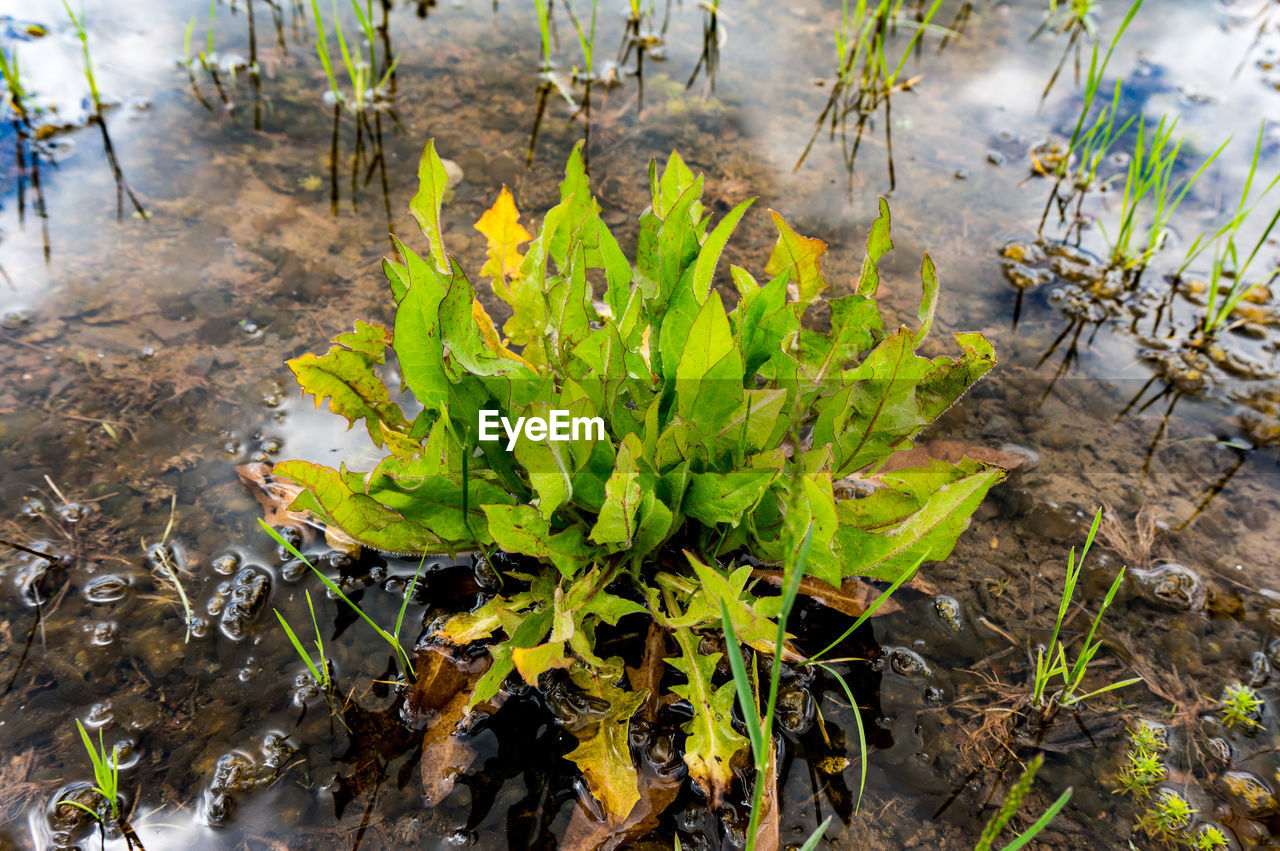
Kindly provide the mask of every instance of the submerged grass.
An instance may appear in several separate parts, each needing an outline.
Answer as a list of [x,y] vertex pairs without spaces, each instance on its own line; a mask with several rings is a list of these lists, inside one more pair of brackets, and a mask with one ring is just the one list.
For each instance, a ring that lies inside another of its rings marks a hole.
[[[796,164],[796,170],[803,164],[824,126],[828,127],[830,139],[840,134],[851,188],[854,164],[864,131],[876,113],[883,107],[888,169],[891,189],[896,185],[892,148],[891,98],[895,93],[910,89],[920,78],[903,78],[906,63],[927,30],[949,31],[931,24],[941,5],[941,0],[936,0],[928,6],[918,5],[914,21],[901,21],[905,0],[878,0],[873,6],[866,0],[857,0],[851,11],[849,0],[843,0],[841,24],[834,32],[836,59],[836,81],[826,105],[816,121],[815,129]],[[913,33],[895,63],[889,59],[888,41],[898,26],[912,27]],[[853,138],[850,144],[848,122],[854,119]]]
[[[1072,602],[1083,565],[1100,525],[1102,513],[1100,508],[1096,513],[1087,538],[1077,561],[1075,547],[1070,550],[1065,582],[1059,605],[1057,618],[1047,651],[1043,647],[1038,651],[1031,699],[1032,707],[1041,713],[1042,717],[1079,703],[1089,698],[1140,682],[1142,678],[1133,678],[1110,684],[1084,694],[1079,694],[1086,672],[1102,645],[1102,640],[1093,640],[1103,616],[1112,603],[1124,577],[1123,567],[1118,573],[1092,622],[1082,648],[1074,662],[1069,662],[1065,648],[1060,639],[1061,631],[1067,612]],[[1049,686],[1056,678],[1061,684],[1057,691],[1045,699]]]
[[29,123],[29,118],[26,106],[27,92],[23,83],[16,45],[10,53],[0,48],[0,71],[7,88],[7,102],[17,118],[24,122]]
[[[411,682],[415,679],[413,659],[399,639],[409,602],[412,596],[425,561],[425,557],[420,563],[409,586],[405,590],[404,596],[393,630],[389,632],[381,627],[354,602],[350,600],[337,584],[317,568],[276,530],[260,518],[259,525],[281,546],[292,555],[307,565],[319,578],[329,591],[344,603],[380,637],[392,649],[397,664],[406,680]],[[317,640],[320,635],[317,629]]]
[[81,45],[83,72],[88,83],[95,112],[100,116],[102,111],[102,104],[101,95],[94,72],[88,41],[88,35],[83,10],[80,16],[76,15],[67,0],[63,0],[63,6],[71,22],[77,38]]
[[[1192,174],[1175,187],[1174,175],[1183,142],[1181,138],[1173,139],[1178,120],[1162,116],[1155,128],[1151,130],[1145,118],[1137,122],[1137,136],[1125,176],[1119,224],[1113,236],[1100,224],[1100,228],[1109,246],[1110,262],[1113,267],[1140,272],[1166,239],[1169,221],[1190,190],[1231,141],[1224,142],[1208,156]],[[1149,220],[1143,225],[1142,212],[1149,209]]]
[[324,693],[327,699],[333,688],[330,663],[326,654],[313,603],[308,591],[304,591],[313,628],[317,653],[317,659],[313,662],[310,652],[305,648],[288,622],[278,609],[272,609],[292,645],[307,667],[317,685]]
[[357,114],[364,112],[383,98],[386,88],[394,73],[397,62],[395,57],[384,57],[384,67],[379,75],[376,53],[376,32],[373,22],[373,0],[368,0],[362,9],[359,0],[350,0],[363,35],[369,46],[368,58],[360,57],[348,42],[341,24],[337,1],[333,2],[332,27],[336,37],[343,65],[352,92],[348,95],[339,84],[335,71],[335,66],[329,49],[327,33],[317,0],[311,0],[316,35],[315,48],[324,70],[334,100]]
[[[76,718],[76,724],[83,744],[93,766],[95,783],[94,790],[106,800],[110,808],[113,820],[120,821],[119,801],[119,776],[118,757],[114,750],[109,752],[104,742],[101,728],[98,732],[98,743],[96,747],[80,720]],[[96,811],[77,801],[66,800],[62,802],[78,807],[93,815],[96,820],[99,816]]]
[[94,71],[89,45],[86,20],[83,11],[78,17],[69,4],[68,0],[62,0],[64,8],[71,22],[77,39],[81,46],[83,73],[89,87],[93,112],[90,120],[98,125],[102,134],[104,149],[115,180],[117,191],[117,218],[123,217],[123,199],[126,194],[139,217],[147,220],[148,214],[128,183],[117,158],[107,129],[101,93]]
[[[1073,199],[1077,202],[1077,210],[1085,195],[1094,184],[1098,165],[1128,124],[1124,123],[1119,131],[1115,129],[1116,112],[1120,103],[1120,82],[1118,80],[1112,102],[1089,122],[1108,66],[1121,39],[1141,7],[1143,0],[1136,0],[1131,5],[1107,48],[1105,54],[1100,54],[1100,44],[1093,44],[1083,95],[1083,100],[1064,155],[1053,171],[1054,184],[1045,205],[1037,231],[1041,235],[1051,207],[1058,202],[1060,216],[1065,222],[1065,212]],[[1064,192],[1064,185],[1072,174],[1071,163],[1077,156],[1081,164],[1071,183],[1070,191]]]

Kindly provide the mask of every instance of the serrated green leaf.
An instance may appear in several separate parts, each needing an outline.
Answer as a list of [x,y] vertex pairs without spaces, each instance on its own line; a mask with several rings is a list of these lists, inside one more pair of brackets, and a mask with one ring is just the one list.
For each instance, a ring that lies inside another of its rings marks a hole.
[[548,610],[539,610],[519,618],[518,625],[509,633],[510,637],[507,641],[491,648],[492,664],[487,672],[478,680],[468,705],[468,711],[478,704],[492,699],[497,693],[506,679],[514,669],[513,650],[517,648],[531,648],[542,642],[550,628],[552,616],[552,612]]
[[923,256],[921,271],[923,294],[922,300],[917,314],[920,324],[914,339],[915,345],[919,346],[928,334],[932,326],[937,307],[939,283],[931,256],[926,252]]
[[692,290],[699,303],[705,300],[709,291],[719,259],[729,239],[744,214],[757,199],[752,197],[738,204],[725,215],[703,242],[693,268]]
[[334,342],[350,344],[354,348],[335,345],[323,357],[307,353],[286,362],[303,392],[314,395],[317,408],[327,398],[331,412],[346,418],[350,427],[363,418],[371,439],[377,447],[383,444],[382,423],[397,431],[406,431],[408,424],[399,407],[390,401],[386,386],[374,371],[374,366],[383,360],[387,337],[385,328],[358,323],[356,332],[340,335]]
[[732,724],[732,708],[735,692],[732,682],[716,687],[711,683],[721,653],[701,653],[698,648],[698,637],[688,629],[678,629],[673,632],[682,655],[666,659],[668,663],[687,678],[687,684],[672,686],[671,691],[689,702],[693,710],[693,718],[685,726],[688,736],[685,747],[684,759],[691,777],[702,789],[714,806],[718,806],[731,785],[733,778],[732,764],[736,755],[748,747],[748,740],[736,732]]
[[552,563],[563,576],[570,578],[591,560],[596,551],[585,542],[581,527],[573,526],[553,534],[547,522],[534,507],[524,505],[482,505],[487,518],[489,531],[497,545],[508,552],[522,553]]
[[879,284],[878,262],[894,246],[890,234],[891,220],[889,208],[885,198],[881,195],[878,199],[878,214],[869,231],[866,246],[866,251],[856,292],[862,296],[875,297]]
[[364,493],[353,490],[346,482],[342,473],[334,469],[301,461],[292,460],[276,463],[273,473],[291,480],[307,488],[314,503],[321,507],[325,515],[350,536],[362,544],[387,552],[402,554],[421,554],[447,551],[440,538],[419,524],[406,520]]
[[725,523],[736,524],[741,522],[742,515],[758,502],[776,477],[776,471],[765,469],[759,470],[742,470],[726,473],[695,473],[690,475],[688,489],[685,494],[682,509],[685,514],[708,524]]
[[734,342],[727,317],[718,292],[713,292],[706,300],[690,328],[689,337],[683,348],[675,374],[677,410],[683,420],[693,425],[708,439],[713,439],[731,415],[742,403],[744,397],[742,383],[743,366],[740,353]]
[[446,292],[446,282],[430,265],[418,259],[410,251],[407,265],[410,277],[410,287],[401,300],[395,316],[394,346],[404,383],[425,408],[435,411],[443,410],[450,395],[450,383],[445,371],[438,310]]

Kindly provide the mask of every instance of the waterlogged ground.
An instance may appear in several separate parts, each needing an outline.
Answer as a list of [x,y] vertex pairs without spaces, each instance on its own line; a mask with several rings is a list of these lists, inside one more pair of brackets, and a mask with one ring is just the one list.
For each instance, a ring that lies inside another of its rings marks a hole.
[[[532,9],[516,3],[402,3],[390,13],[390,45],[399,59],[393,108],[362,132],[348,115],[335,128],[306,7],[256,2],[252,45],[244,0],[215,7],[216,82],[179,64],[188,19],[196,15],[191,51],[207,50],[208,7],[199,2],[99,2],[85,8],[113,149],[146,217],[118,195],[99,127],[88,124],[77,47],[58,3],[1,3],[0,41],[18,49],[29,89],[56,112],[40,163],[40,198],[16,165],[14,133],[0,132],[0,508],[0,537],[53,557],[0,552],[0,849],[98,844],[91,821],[53,803],[83,792],[92,776],[73,718],[118,746],[131,821],[146,847],[555,847],[558,837],[584,835],[567,735],[538,694],[518,694],[467,740],[473,762],[444,799],[385,685],[386,649],[275,550],[255,524],[263,510],[234,468],[279,457],[358,458],[361,443],[299,398],[281,361],[321,346],[357,319],[389,316],[379,265],[390,229],[407,235],[417,156],[429,137],[463,175],[445,215],[448,247],[478,269],[484,244],[471,225],[506,183],[529,222],[554,201],[560,166],[582,128],[552,93],[529,168],[525,162],[538,101],[538,36]],[[1149,324],[1187,239],[1236,202],[1260,119],[1268,119],[1259,171],[1268,181],[1280,165],[1280,10],[1275,3],[1148,2],[1112,59],[1131,109],[1179,116],[1190,169],[1230,134],[1236,139],[1176,215],[1170,249],[1146,273],[1142,298],[1090,301],[1102,244],[1094,227],[1075,251],[1035,241],[1049,183],[1034,172],[1047,142],[1068,135],[1081,99],[1070,62],[1040,103],[1067,39],[1036,31],[1041,4],[976,2],[946,46],[935,31],[905,68],[915,84],[892,98],[892,193],[882,112],[865,133],[850,175],[846,142],[823,133],[795,169],[833,84],[838,3],[724,2],[714,94],[702,69],[704,11],[673,4],[664,46],[644,62],[643,96],[634,76],[592,95],[591,172],[608,220],[628,243],[646,193],[645,166],[674,147],[707,178],[707,202],[718,210],[758,193],[730,259],[760,271],[773,241],[767,206],[831,245],[823,263],[836,291],[848,287],[879,193],[889,193],[895,220],[888,303],[905,321],[914,316],[920,255],[927,248],[943,276],[942,329],[980,329],[995,342],[1001,367],[926,436],[1029,457],[981,510],[951,560],[849,643],[849,673],[872,747],[865,793],[857,813],[858,749],[846,697],[822,679],[791,688],[783,764],[784,841],[798,841],[830,814],[837,847],[972,847],[994,775],[973,769],[1001,747],[1006,711],[1026,691],[1028,652],[1052,627],[1067,547],[1081,542],[1094,508],[1107,505],[1113,518],[1084,575],[1091,612],[1122,562],[1131,569],[1106,622],[1100,677],[1147,679],[1051,730],[1032,810],[1074,785],[1073,800],[1039,841],[1054,847],[1141,847],[1134,803],[1114,792],[1126,724],[1138,717],[1169,724],[1171,784],[1241,845],[1266,845],[1280,829],[1280,716],[1273,698],[1280,629],[1276,350],[1280,320],[1265,297],[1223,344],[1230,355],[1189,377],[1176,337],[1194,320],[1195,288],[1177,294],[1162,333]],[[344,730],[315,701],[270,608],[303,622],[305,587],[315,595],[349,709]],[[377,621],[392,621],[413,565],[377,559],[331,564]],[[725,830],[685,785],[654,833],[654,846],[733,847],[742,825]],[[413,627],[476,593],[469,559],[435,564],[408,609]],[[1226,682],[1254,683],[1268,703],[1255,735],[1219,727],[1212,706]],[[599,55],[613,58],[624,18],[603,3]],[[800,627],[822,636],[841,625],[828,611],[807,608]],[[562,71],[574,60],[570,22],[557,18]],[[1109,36],[1123,11],[1117,2],[1098,10],[1097,28]],[[660,736],[637,746],[660,766],[672,743]],[[187,636],[174,570],[198,619]],[[1117,205],[1093,198],[1087,209],[1107,222]],[[952,24],[962,6],[946,2],[935,23]],[[573,721],[571,705],[553,702],[561,723]],[[259,80],[241,66],[256,54]]]

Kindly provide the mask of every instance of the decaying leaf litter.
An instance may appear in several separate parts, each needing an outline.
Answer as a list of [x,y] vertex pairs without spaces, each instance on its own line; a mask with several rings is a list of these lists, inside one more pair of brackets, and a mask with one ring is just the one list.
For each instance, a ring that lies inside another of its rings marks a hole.
[[[307,419],[290,398],[287,376],[282,376],[276,366],[283,354],[272,350],[280,340],[302,335],[287,354],[323,349],[321,341],[349,329],[352,317],[380,315],[381,292],[367,282],[377,277],[376,264],[388,249],[378,232],[387,230],[385,222],[374,222],[365,237],[341,237],[342,228],[328,218],[324,207],[325,190],[308,190],[310,175],[324,175],[327,168],[327,115],[298,109],[299,117],[312,116],[325,144],[316,145],[316,157],[308,167],[259,166],[246,182],[238,158],[215,153],[211,162],[200,164],[209,178],[203,184],[216,188],[226,182],[219,174],[236,175],[237,191],[220,195],[239,198],[244,206],[226,209],[220,223],[189,234],[171,222],[169,228],[142,229],[137,221],[120,226],[127,239],[136,240],[136,259],[128,259],[128,250],[115,262],[130,263],[135,280],[150,281],[151,298],[157,307],[149,324],[171,341],[159,344],[148,332],[144,340],[159,356],[134,358],[136,330],[129,324],[138,311],[115,308],[100,283],[101,276],[87,264],[84,272],[57,275],[52,286],[65,287],[62,281],[80,281],[78,299],[85,301],[85,307],[32,312],[29,323],[17,323],[32,336],[13,335],[14,345],[32,355],[29,365],[15,366],[32,374],[32,383],[47,375],[43,388],[34,383],[25,395],[13,397],[14,414],[6,415],[6,426],[28,436],[18,445],[22,455],[16,470],[40,471],[28,479],[30,484],[42,483],[47,471],[74,501],[116,492],[123,481],[131,487],[108,500],[106,514],[137,531],[122,539],[116,552],[141,567],[138,539],[159,539],[168,518],[168,492],[156,492],[157,485],[166,484],[188,494],[184,501],[196,510],[180,505],[177,541],[208,579],[228,580],[212,569],[214,560],[227,549],[228,533],[233,541],[247,538],[244,530],[252,526],[234,517],[252,519],[258,508],[240,487],[229,467],[260,452],[270,458],[271,450],[285,443],[289,457],[308,457],[300,446],[297,424]],[[972,172],[993,168],[997,183],[1008,166],[997,170],[985,163],[985,150],[1007,144],[999,135],[1001,128],[993,128],[990,140],[980,140],[956,152],[954,142],[964,136],[958,132],[923,159],[917,192],[924,196],[915,207],[921,216],[898,214],[898,234],[904,229],[908,241],[898,253],[919,256],[919,248],[927,248],[942,267],[943,289],[976,286],[973,298],[945,298],[940,320],[964,328],[966,312],[979,317],[967,324],[991,332],[1004,364],[1012,367],[1004,385],[994,381],[979,387],[965,404],[956,409],[937,428],[949,436],[992,448],[1009,441],[1035,447],[1040,463],[1018,474],[1004,497],[999,490],[994,498],[1005,511],[986,517],[993,509],[983,509],[977,534],[963,540],[952,564],[929,571],[928,579],[937,586],[948,580],[970,590],[958,594],[943,583],[939,589],[961,599],[966,624],[976,631],[985,630],[972,608],[981,607],[981,615],[1008,633],[1038,585],[1020,576],[1035,576],[1041,566],[1061,560],[1069,543],[1080,543],[1063,520],[1071,517],[1070,507],[1092,511],[1091,493],[1109,493],[1119,512],[1131,514],[1141,502],[1156,501],[1171,528],[1186,519],[1218,480],[1236,462],[1237,450],[1197,439],[1229,428],[1218,411],[1204,410],[1207,426],[1197,426],[1200,411],[1179,412],[1161,445],[1146,479],[1135,476],[1159,417],[1153,408],[1141,415],[1148,426],[1143,436],[1098,428],[1097,440],[1081,451],[1077,438],[1067,439],[1068,429],[1058,423],[1072,423],[1084,412],[1108,424],[1138,388],[1121,385],[1116,397],[1072,388],[1061,381],[1043,405],[1037,406],[1044,383],[1025,374],[1060,329],[1050,311],[1033,316],[1039,327],[1021,328],[1015,337],[998,328],[984,328],[986,304],[1005,304],[1003,292],[992,292],[970,282],[999,279],[993,249],[1003,244],[1004,234],[984,242],[979,227],[970,221],[967,238],[959,229],[949,230],[944,206],[954,179],[952,171],[963,166]],[[1247,675],[1257,634],[1252,623],[1265,630],[1266,598],[1258,598],[1255,590],[1266,584],[1235,570],[1238,563],[1255,574],[1266,565],[1258,565],[1255,548],[1265,537],[1265,515],[1259,508],[1270,500],[1265,471],[1257,469],[1257,460],[1236,474],[1218,499],[1229,498],[1230,504],[1214,500],[1191,527],[1194,535],[1184,532],[1161,537],[1170,544],[1162,556],[1189,565],[1203,582],[1218,589],[1205,597],[1212,605],[1209,638],[1201,638],[1202,655],[1190,655],[1184,670],[1192,676],[1211,676],[1206,665],[1227,659],[1239,659],[1232,665]],[[698,135],[682,130],[659,149],[636,155],[633,163],[613,162],[596,150],[593,179],[601,181],[600,169],[604,169],[602,202],[608,215],[643,207],[641,185],[627,188],[627,182],[642,172],[649,155],[665,156],[666,150],[677,145],[710,179],[713,193],[717,182],[727,205],[756,192],[766,191],[759,205],[821,218],[832,203],[830,195],[818,194],[812,204],[793,200],[802,196],[806,179],[819,188],[826,181],[822,168],[807,172],[789,184],[769,175],[768,154],[756,156],[754,167],[741,152],[725,150],[716,159],[701,160],[694,148]],[[535,160],[535,171],[517,181],[514,175],[502,175],[502,155],[495,156],[494,177],[479,182],[470,176],[486,174],[488,162],[470,168],[463,154],[458,156],[469,179],[460,186],[456,203],[471,205],[458,212],[450,233],[467,233],[504,181],[513,187],[530,228],[548,206],[559,179],[556,163]],[[240,774],[240,778],[215,778],[215,759],[204,762],[199,779],[179,780],[171,796],[159,791],[153,800],[192,801],[191,791],[208,787],[253,801],[288,794],[266,766],[267,758],[255,758],[265,739],[255,734],[237,740],[229,732],[223,734],[228,751],[248,751],[256,768],[250,772],[238,759],[224,762],[222,774]],[[924,635],[934,649],[920,652],[933,663],[928,676],[941,681],[945,693],[951,665],[937,663],[938,647],[947,647],[947,639],[930,632],[932,597],[905,598],[909,625],[899,627],[897,645],[906,647]],[[870,217],[864,212],[856,219],[856,226],[842,225],[830,228],[807,221],[794,223],[803,232],[825,237],[833,246],[824,259],[828,263],[856,263]],[[859,703],[880,705],[896,712],[902,720],[918,714],[921,696],[910,697],[900,687],[895,697],[896,678],[903,676],[893,665],[886,666],[879,695],[859,696]],[[174,286],[160,275],[183,258],[206,257],[199,265],[217,296],[165,292]],[[771,226],[766,219],[754,226],[749,218],[744,225],[748,256],[733,259],[748,268],[764,268],[772,242]],[[105,404],[106,393],[131,384],[125,379],[140,373],[145,387],[145,375],[155,375],[160,386],[155,397],[142,399],[116,411]],[[1203,615],[1173,615],[1183,620],[1173,624],[1134,624],[1121,620],[1116,628],[1132,637],[1192,626],[1193,635],[1204,632]],[[887,755],[888,765],[897,765],[895,754],[907,757],[914,739],[910,726],[900,719],[894,728],[896,743],[872,754],[872,791],[878,774],[876,755]],[[1135,584],[1129,605],[1136,612],[1179,611],[1165,607],[1158,593],[1169,583]],[[181,616],[176,614],[177,600],[169,593],[163,604],[163,616],[157,614],[157,632],[181,645]],[[928,77],[937,85],[931,95],[926,85],[913,98],[928,103],[946,87],[945,70],[963,62],[942,54],[948,64],[931,68]],[[401,831],[401,838],[410,837],[417,811],[406,799],[406,820],[371,823],[367,831]],[[890,303],[898,308],[901,319],[914,318],[914,292],[907,285],[890,287]],[[157,421],[145,406],[159,404],[162,415],[188,425],[182,431],[196,434],[196,443],[205,447],[204,453],[191,451],[191,441],[165,436],[180,433],[166,419]],[[903,836],[946,837],[950,830],[926,825],[923,829],[915,819],[895,822]],[[67,482],[66,457],[90,459],[94,473],[85,481]],[[468,269],[478,269],[484,261],[480,236],[452,250],[469,251]],[[411,168],[400,169],[401,199],[392,209],[405,210],[415,187],[411,186]],[[317,314],[306,298],[337,289],[343,294]],[[517,111],[530,108],[524,92],[514,92],[495,106]],[[38,361],[18,340],[53,349],[58,361]],[[937,235],[913,235],[931,211],[940,212]],[[227,129],[189,123],[210,142],[221,141]],[[212,386],[181,388],[163,383],[200,375]],[[888,646],[894,646],[894,628],[884,619],[876,625],[877,636]],[[403,139],[403,159],[414,160],[423,137]],[[455,96],[459,112],[476,111],[482,100]],[[108,182],[101,194],[104,214],[113,215],[113,190]],[[261,281],[272,282],[280,296],[263,306]],[[894,281],[908,282],[919,270],[905,267],[889,271]],[[316,258],[310,245],[343,245],[339,252]],[[527,125],[510,134],[516,160],[524,150],[518,136],[527,131]],[[56,432],[38,426],[50,417],[66,414]],[[663,90],[655,84],[648,87],[646,98],[654,109]],[[67,749],[67,763],[85,769],[83,754]],[[733,114],[698,118],[723,125],[737,122]],[[359,826],[360,804],[346,808],[344,818],[354,819],[353,830]],[[827,266],[828,274],[847,279],[856,269]],[[300,321],[299,306],[306,304],[324,330],[316,328],[308,316]],[[731,125],[722,138],[732,141],[744,138],[741,127]],[[1009,646],[994,633],[983,633],[982,642],[999,642],[993,653]],[[1005,210],[1010,204],[1008,194],[990,201],[990,209]],[[1252,521],[1254,527],[1264,529],[1247,537],[1232,533]],[[402,584],[411,576],[416,564],[395,568]],[[23,387],[21,371],[13,381],[5,380],[7,394]],[[280,670],[292,671],[298,663],[279,653]],[[867,168],[868,196],[882,189]],[[630,127],[637,135],[646,132],[647,124],[643,115]],[[271,421],[271,411],[282,410],[289,418],[287,424]],[[1075,754],[1063,756],[1059,771],[1070,771]],[[466,150],[466,145],[441,142],[442,151]],[[375,813],[395,798],[383,790]],[[53,277],[32,263],[36,281]],[[40,399],[41,409],[34,411],[18,402]],[[219,741],[217,731],[236,728],[213,724],[211,740]],[[849,750],[855,765],[847,774],[856,783],[856,749]],[[1106,339],[1095,341],[1094,352],[1108,351]],[[393,621],[397,604],[392,603],[382,622]],[[118,442],[100,423],[106,420],[121,438]],[[240,300],[224,296],[234,285],[241,292]],[[560,797],[567,813],[576,796]],[[626,244],[635,237],[623,228],[619,238]],[[1176,644],[1170,646],[1179,657],[1190,652]],[[1026,538],[1025,529],[1052,539]],[[884,789],[915,789],[912,786],[895,786],[891,779]],[[294,85],[282,74],[282,92]],[[210,415],[212,411],[236,412],[232,417]],[[96,238],[115,241],[117,230]],[[496,304],[489,305],[490,313],[502,321]],[[716,96],[725,99],[723,75]],[[186,369],[179,358],[186,356],[195,367]],[[375,193],[370,193],[370,208],[378,210]],[[46,391],[58,405],[48,405],[42,395]],[[894,102],[895,113],[913,108]],[[729,102],[740,113],[746,101]],[[182,402],[168,398],[182,388]],[[277,402],[281,407],[265,409],[256,406]],[[975,582],[964,567],[984,578]],[[99,475],[104,486],[90,490]],[[134,444],[126,427],[139,433]],[[334,288],[333,279],[342,278],[347,282]],[[473,125],[495,126],[482,118]],[[1090,369],[1087,351],[1081,369]],[[1217,694],[1217,685],[1199,690]],[[159,765],[169,765],[168,760],[154,756]],[[990,654],[973,651],[974,660]],[[804,92],[801,81],[794,83],[797,92]],[[964,49],[964,40],[948,47]],[[1150,660],[1141,662],[1146,667],[1159,666]],[[20,493],[10,504],[21,506]],[[1048,597],[1052,583],[1042,583]],[[880,773],[881,783],[894,775]],[[895,211],[909,201],[894,202]],[[726,46],[724,61],[733,61]],[[177,703],[165,688],[168,703]],[[74,255],[64,258],[74,268]],[[304,85],[294,89],[311,95]],[[182,659],[170,650],[168,659]],[[172,380],[159,370],[171,370]],[[322,712],[312,712],[307,724]],[[216,754],[216,745],[203,752]],[[326,727],[319,742],[330,735]],[[621,145],[610,152],[617,158]],[[286,154],[276,148],[282,163]],[[136,178],[139,185],[145,185],[145,177]],[[46,629],[58,629],[55,623],[48,623]],[[161,137],[150,144],[166,144]],[[843,728],[851,728],[846,714]],[[206,201],[199,206],[217,209]],[[153,188],[164,184],[153,178]],[[238,402],[239,407],[228,407],[227,402]],[[1217,649],[1203,647],[1206,640]],[[58,241],[52,243],[57,258]],[[570,134],[564,136],[567,151]],[[1109,465],[1098,459],[1114,459]],[[234,530],[230,533],[217,531],[220,528]],[[217,346],[218,353],[204,347]],[[353,215],[346,222],[360,221]]]

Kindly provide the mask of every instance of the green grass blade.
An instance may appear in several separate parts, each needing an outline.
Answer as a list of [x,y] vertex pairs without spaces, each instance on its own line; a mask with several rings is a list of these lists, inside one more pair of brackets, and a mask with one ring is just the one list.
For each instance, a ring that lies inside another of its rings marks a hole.
[[404,598],[401,604],[396,621],[394,635],[398,642],[403,621],[411,598],[416,586],[425,561],[426,556],[423,555],[412,579],[405,591]]
[[840,685],[851,705],[855,719],[859,741],[860,778],[857,801],[855,805],[855,814],[860,808],[860,804],[863,796],[868,768],[868,757],[864,727],[859,708],[850,688],[844,678],[831,667],[823,663],[818,663],[821,668],[836,679]]
[[1002,851],[1018,851],[1039,834],[1053,819],[1061,811],[1073,794],[1073,787],[1068,787],[1035,823],[1003,848]]
[[806,840],[804,844],[800,847],[799,851],[814,851],[826,832],[832,820],[833,816],[828,816],[814,831]]
[[295,650],[304,662],[318,685],[323,686],[324,682],[318,670],[303,645],[278,609],[272,609]]
[[739,703],[742,709],[745,724],[757,764],[762,764],[768,758],[764,753],[764,734],[760,725],[760,719],[750,682],[742,657],[741,647],[736,635],[736,631],[730,618],[725,602],[721,600],[722,622],[726,640],[726,649]]
[[347,597],[340,587],[316,567],[291,544],[263,520],[259,518],[259,525],[279,544],[288,552],[305,563],[319,578],[323,584],[350,608],[369,626],[393,648],[398,658],[404,660],[406,673],[411,672],[412,660],[397,639],[383,629],[356,604]]
[[839,645],[861,626],[868,619],[873,616],[880,606],[909,578],[914,575],[924,560],[924,556],[921,556],[914,565],[908,568],[883,592],[868,607],[854,622],[848,629],[826,647],[817,653],[812,655],[804,664],[810,664]]

